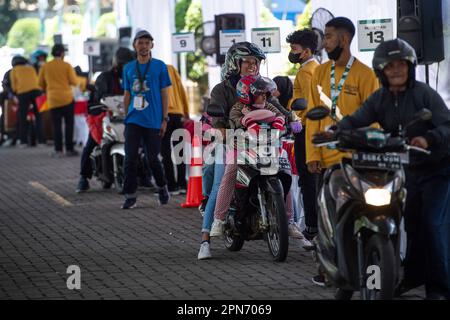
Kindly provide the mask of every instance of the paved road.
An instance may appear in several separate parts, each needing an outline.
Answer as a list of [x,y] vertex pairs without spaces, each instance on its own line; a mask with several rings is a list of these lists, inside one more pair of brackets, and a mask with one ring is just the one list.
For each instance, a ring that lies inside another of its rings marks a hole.
[[[174,196],[169,205],[160,207],[157,203],[157,198],[144,190],[139,191],[138,208],[131,210],[119,210],[123,200],[114,190],[102,190],[97,182],[91,182],[91,191],[80,195],[74,192],[78,180],[79,158],[54,159],[49,157],[50,147],[20,149],[0,147],[0,299],[171,299],[175,300],[194,299],[281,299],[285,300],[314,299],[333,299],[333,289],[316,287],[310,280],[315,273],[315,267],[310,254],[302,250],[295,239],[291,239],[288,257],[286,263],[275,263],[271,261],[266,243],[262,241],[246,242],[241,252],[228,252],[219,239],[212,242],[213,260],[197,261],[200,236],[201,217],[197,209],[181,209],[180,204],[185,199],[181,196]],[[81,268],[81,290],[68,290],[66,283],[68,277],[67,268],[75,264]],[[405,298],[417,299],[424,295],[422,289]]]

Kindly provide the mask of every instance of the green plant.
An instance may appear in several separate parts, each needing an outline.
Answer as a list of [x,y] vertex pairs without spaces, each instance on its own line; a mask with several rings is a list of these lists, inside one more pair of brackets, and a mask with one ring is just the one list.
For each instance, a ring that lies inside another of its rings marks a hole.
[[185,29],[186,22],[185,20],[186,14],[191,4],[192,0],[181,0],[176,4],[175,11],[175,17],[176,31],[179,32]]
[[312,1],[308,0],[303,12],[303,13],[298,16],[297,21],[297,28],[300,29],[309,28],[312,15],[312,7],[311,2]]
[[35,49],[39,42],[40,32],[40,22],[38,18],[24,18],[16,21],[9,32],[8,35],[7,46],[14,48],[23,48],[26,54],[29,54]]
[[96,27],[95,33],[95,37],[113,37],[113,35],[111,35],[109,31],[111,28],[115,29],[116,27],[116,20],[117,16],[115,12],[110,12],[102,15],[100,17]]
[[[59,20],[58,22],[59,17],[56,16],[52,18],[45,20],[45,31],[44,42],[46,45],[53,46],[53,35],[62,32],[59,29]],[[62,22],[64,26],[69,26],[71,30],[72,34],[80,34],[82,25],[83,19],[82,15],[78,14],[70,13],[65,13],[63,16],[63,22]]]
[[[207,90],[208,86],[208,76],[206,70],[206,65],[207,65],[205,57],[199,48],[195,53],[187,53],[187,75],[189,79],[197,83],[199,87],[201,95],[205,94]],[[195,31],[195,29],[203,23],[202,16],[201,0],[193,0],[190,5],[186,12],[185,21],[185,30],[190,31]]]
[[[4,0],[2,4],[0,6],[0,35],[6,38],[8,32],[14,23],[17,19],[17,11],[12,9],[12,7],[11,0]],[[6,41],[5,39],[2,44],[0,42],[0,46],[3,46]]]

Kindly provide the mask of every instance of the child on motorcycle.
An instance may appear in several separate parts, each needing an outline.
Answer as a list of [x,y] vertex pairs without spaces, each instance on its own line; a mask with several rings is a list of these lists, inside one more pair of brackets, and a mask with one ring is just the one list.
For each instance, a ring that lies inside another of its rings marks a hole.
[[[281,112],[267,100],[277,88],[273,80],[259,76],[248,76],[243,78],[238,82],[236,90],[239,100],[232,108],[230,112],[230,120],[234,122],[236,129],[245,128],[252,134],[257,134],[261,128],[258,122],[264,122],[270,125],[272,129],[284,131],[285,119]],[[219,236],[223,234],[224,221],[232,200],[236,180],[237,164],[237,154],[236,150],[230,150],[233,154],[234,161],[227,163],[218,194],[214,215],[214,220],[211,231],[210,236]],[[296,224],[290,224],[289,228],[291,236],[307,241],[303,236],[299,230],[293,230]],[[288,219],[293,222],[293,211],[288,209]]]

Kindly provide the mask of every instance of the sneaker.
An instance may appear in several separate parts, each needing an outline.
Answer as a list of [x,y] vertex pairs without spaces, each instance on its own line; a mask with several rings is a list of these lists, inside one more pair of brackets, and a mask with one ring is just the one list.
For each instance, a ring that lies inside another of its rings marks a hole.
[[394,297],[399,297],[405,293],[422,285],[420,284],[412,283],[403,279],[403,281],[402,279],[396,288],[395,287],[394,293]]
[[297,225],[293,223],[292,223],[288,225],[288,235],[293,238],[300,239],[304,238],[303,234],[302,233]]
[[317,235],[317,228],[310,227],[306,227],[304,231],[303,230],[303,234],[307,240],[312,241]]
[[312,278],[312,282],[317,285],[323,287],[325,287],[325,278],[323,274],[319,274],[317,275]]
[[63,158],[64,155],[62,151],[52,151],[50,154],[51,157],[54,158]]
[[66,156],[69,157],[74,157],[79,155],[79,152],[75,150],[70,150],[72,151],[66,151]]
[[180,193],[180,191],[178,187],[170,187],[172,188],[168,188],[168,190],[171,196],[172,195],[179,195]]
[[142,178],[143,179],[139,179],[139,186],[144,188],[147,189],[155,189],[155,187],[151,180],[150,179],[146,179]]
[[166,186],[159,188],[158,193],[159,201],[160,205],[164,205],[167,204],[170,198],[170,195],[167,188],[167,184]]
[[122,209],[131,209],[135,207],[136,205],[137,198],[127,198],[121,208]]
[[224,229],[225,221],[220,220],[218,219],[214,219],[210,233],[210,237],[218,237],[223,236],[224,232]]
[[210,243],[206,241],[205,241],[201,243],[201,244],[198,255],[198,260],[210,259],[212,256],[210,250]]
[[80,177],[76,191],[76,193],[80,193],[85,192],[90,188],[89,184],[88,179],[84,177]]
[[300,239],[301,246],[304,250],[309,251],[311,251],[315,249],[315,245],[304,237]]
[[187,188],[185,187],[180,187],[179,190],[180,194],[184,195],[187,194]]
[[202,201],[198,209],[199,209],[199,213],[200,212],[202,217],[204,216],[205,212],[206,204],[207,206],[208,197],[205,197]]

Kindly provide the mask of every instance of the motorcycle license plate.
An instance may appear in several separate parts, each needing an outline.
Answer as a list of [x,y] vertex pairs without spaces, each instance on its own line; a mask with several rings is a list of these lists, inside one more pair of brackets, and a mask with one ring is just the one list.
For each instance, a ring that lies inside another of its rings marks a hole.
[[396,170],[401,169],[402,161],[401,157],[397,154],[389,154],[369,153],[365,153],[360,152],[352,154],[352,162],[354,167],[358,168],[381,169],[385,169]]
[[285,158],[281,157],[279,159],[279,163],[280,169],[287,170],[291,170],[291,166],[289,160]]

